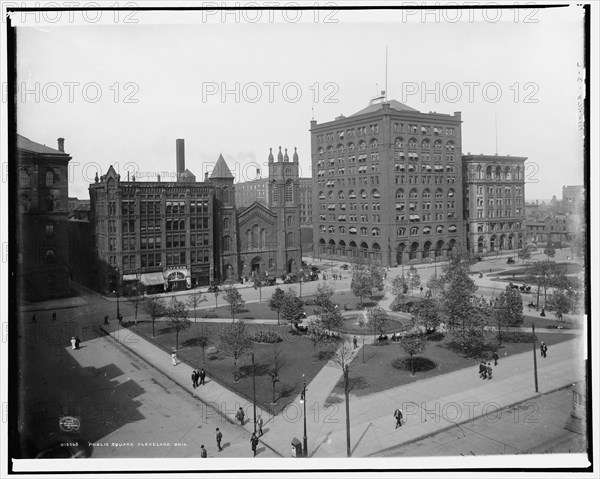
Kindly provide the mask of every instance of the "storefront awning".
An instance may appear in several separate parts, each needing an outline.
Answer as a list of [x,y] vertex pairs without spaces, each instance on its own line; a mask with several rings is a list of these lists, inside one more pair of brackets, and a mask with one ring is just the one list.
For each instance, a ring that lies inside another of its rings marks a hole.
[[162,272],[155,272],[151,273],[145,273],[141,275],[140,279],[141,283],[147,286],[158,285],[164,285],[164,277]]
[[137,279],[137,275],[135,274],[125,274],[127,275],[123,275],[123,281],[136,281]]

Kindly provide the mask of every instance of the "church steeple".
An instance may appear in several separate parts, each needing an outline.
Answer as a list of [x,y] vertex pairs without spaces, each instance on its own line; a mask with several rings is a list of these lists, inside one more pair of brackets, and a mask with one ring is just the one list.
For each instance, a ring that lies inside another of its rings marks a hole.
[[279,146],[279,152],[277,158],[278,161],[283,161],[283,157],[281,149],[281,146]]
[[269,148],[270,152],[269,151],[268,162],[270,163],[274,162],[274,157],[272,152],[272,148]]
[[285,162],[289,162],[289,157],[287,152],[287,148],[285,148],[285,154],[283,158],[283,159]]
[[300,161],[299,160],[299,158],[297,153],[297,149],[295,146],[294,148],[293,161],[296,162]]

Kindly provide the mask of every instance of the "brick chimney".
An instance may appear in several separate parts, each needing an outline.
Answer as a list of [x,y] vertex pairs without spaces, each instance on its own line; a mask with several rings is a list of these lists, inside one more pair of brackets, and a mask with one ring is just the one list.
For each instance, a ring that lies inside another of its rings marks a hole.
[[65,139],[61,137],[57,139],[58,145],[58,149],[59,151],[64,153],[64,143]]
[[183,181],[183,174],[185,171],[185,148],[184,139],[176,139],[176,170],[177,174],[176,181]]

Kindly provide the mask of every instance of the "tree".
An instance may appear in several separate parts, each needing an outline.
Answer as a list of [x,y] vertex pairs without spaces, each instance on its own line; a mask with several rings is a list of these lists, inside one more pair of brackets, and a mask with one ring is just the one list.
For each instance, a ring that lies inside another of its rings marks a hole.
[[297,324],[304,315],[303,309],[304,305],[303,301],[297,296],[295,291],[291,288],[285,293],[281,309],[281,313],[284,320],[290,323],[293,329]]
[[575,288],[571,289],[560,289],[556,288],[553,292],[546,303],[546,309],[554,313],[558,320],[562,322],[564,314],[575,313],[578,311],[580,300],[580,290]]
[[427,341],[424,335],[420,334],[414,334],[412,335],[408,335],[401,337],[399,341],[402,348],[409,355],[411,363],[411,376],[414,376],[414,362],[413,360],[414,356],[423,352],[427,344]]
[[167,315],[169,319],[169,323],[171,328],[175,329],[176,335],[176,350],[178,350],[178,337],[181,330],[189,328],[191,326],[191,322],[188,318],[188,312],[184,303],[178,300],[174,297],[171,301],[167,310]]
[[418,327],[423,327],[427,335],[435,333],[441,322],[440,307],[437,301],[431,298],[427,298],[416,304],[412,312],[413,324]]
[[235,322],[235,313],[240,311],[245,302],[238,290],[234,285],[230,285],[224,288],[224,297],[225,301],[229,304],[230,310],[232,317],[232,322]]
[[405,296],[409,289],[408,283],[407,279],[403,276],[396,276],[393,280],[391,290],[397,301],[403,300]]
[[333,303],[331,299],[334,293],[334,291],[332,287],[326,284],[322,284],[317,286],[317,291],[314,302],[316,306],[317,306],[321,309],[333,309]]
[[252,341],[250,336],[246,330],[246,324],[242,319],[237,322],[226,326],[221,333],[219,337],[220,346],[224,353],[233,358],[233,370],[234,382],[238,382],[237,369],[237,361],[252,346]]
[[343,317],[337,305],[331,307],[327,309],[320,310],[317,315],[324,329],[331,331],[340,327],[343,323]]
[[190,294],[187,300],[187,305],[192,308],[193,308],[194,312],[194,322],[196,323],[197,316],[196,315],[196,311],[198,307],[201,302],[207,301],[201,291],[197,291]]
[[272,386],[272,403],[276,403],[276,383],[279,382],[279,374],[285,363],[281,356],[281,351],[279,347],[278,343],[273,343],[273,350],[271,358],[271,368],[268,373],[271,378]]
[[420,286],[421,282],[420,276],[417,270],[414,265],[411,265],[407,274],[407,280],[412,294],[413,289],[417,288]]
[[363,297],[372,295],[373,283],[372,278],[368,271],[362,270],[355,270],[352,277],[351,284],[351,289],[354,295],[360,298],[360,302],[361,308],[363,303]]
[[470,276],[470,262],[468,258],[459,253],[454,253],[450,255],[449,261],[443,267],[442,279],[445,286],[441,296],[441,300],[451,325],[462,323],[462,329],[465,330],[471,309],[471,301],[477,289],[477,286]]
[[155,335],[155,320],[160,317],[164,316],[166,313],[166,306],[163,299],[159,297],[150,297],[145,299],[143,306],[144,311],[151,317],[152,323],[152,337],[156,336]]
[[372,281],[372,288],[379,290],[377,291],[382,291],[384,287],[385,270],[374,263],[371,262],[367,264],[367,271],[370,273]]
[[141,282],[137,281],[136,282],[123,286],[123,295],[127,300],[131,304],[134,306],[135,315],[134,319],[134,323],[137,327],[137,321],[138,307],[141,305],[145,298],[145,294],[146,290],[145,286]]
[[545,299],[548,286],[551,284],[551,277],[555,272],[554,268],[556,263],[549,261],[537,261],[530,266],[526,279],[527,282],[537,286],[536,298],[537,296],[536,305],[536,311],[539,307],[540,294],[543,287]]
[[427,287],[431,293],[431,297],[435,299],[439,298],[444,289],[444,280],[435,273],[434,275],[430,277],[426,284]]
[[509,326],[518,326],[522,325],[524,319],[523,314],[523,304],[520,291],[507,285],[506,289],[498,297],[495,305],[495,309],[494,313],[498,324],[499,334],[500,332],[500,327],[504,326],[508,329]]
[[279,326],[280,316],[280,312],[282,308],[285,295],[284,291],[281,288],[277,287],[274,292],[270,299],[268,304],[270,309],[277,312],[277,320]]
[[373,331],[374,335],[378,333],[381,335],[385,334],[390,322],[390,319],[387,312],[377,305],[376,307],[370,309],[367,313],[367,317],[368,321],[367,325],[369,330]]
[[325,341],[325,332],[322,323],[319,319],[315,319],[308,324],[307,338],[312,342],[313,346],[313,355],[317,354],[316,353],[316,348],[318,344]]
[[532,255],[531,246],[527,245],[521,249],[518,254],[518,257],[521,259],[522,263],[526,260],[530,259]]
[[341,369],[344,375],[344,388],[346,407],[346,421],[347,455],[349,457],[351,456],[350,437],[350,422],[349,399],[349,394],[351,388],[349,378],[349,370],[353,355],[353,347],[350,342],[345,340],[342,344],[336,351],[331,360],[335,366]]
[[198,345],[202,348],[203,362],[204,363],[206,363],[205,358],[205,348],[210,344],[210,340],[208,336],[204,335],[200,335],[198,338]]
[[548,258],[554,258],[554,257],[556,253],[555,249],[550,246],[543,250],[544,254],[546,254]]

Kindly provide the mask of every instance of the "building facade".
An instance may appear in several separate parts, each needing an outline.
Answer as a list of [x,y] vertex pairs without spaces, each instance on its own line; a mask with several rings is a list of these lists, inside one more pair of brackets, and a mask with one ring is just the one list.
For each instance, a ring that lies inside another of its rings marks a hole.
[[464,209],[467,233],[467,247],[472,254],[484,254],[521,248],[525,245],[526,232],[524,190],[524,167],[525,157],[520,157],[489,155],[468,155],[462,157]]
[[366,108],[348,117],[341,116],[330,122],[319,124],[311,120],[311,137],[313,185],[313,229],[316,253],[340,259],[362,257],[374,260],[385,266],[425,261],[444,256],[463,242],[461,155],[461,114],[422,113],[395,100],[373,102]]
[[583,213],[585,197],[585,188],[581,185],[577,185],[573,186],[562,186],[562,208],[564,213],[570,215],[580,215]]
[[64,152],[64,138],[58,138],[58,150],[32,141],[17,134],[17,190],[19,209],[17,217],[19,290],[24,300],[37,301],[66,296],[70,295],[69,262],[68,190],[68,166],[71,156]]
[[268,178],[259,178],[254,180],[245,182],[235,183],[235,202],[237,207],[245,207],[249,206],[256,201],[265,205],[267,205]]
[[218,158],[211,175],[206,177],[204,182],[189,181],[196,177],[184,167],[182,142],[177,142],[177,182],[159,182],[123,181],[112,167],[89,187],[91,204],[90,220],[93,229],[95,255],[97,259],[96,273],[99,278],[105,278],[103,289],[113,291],[122,283],[137,280],[157,291],[187,289],[192,287],[237,280],[257,273],[278,276],[301,267],[301,248],[299,244],[298,169],[298,158],[296,153],[292,162],[280,153],[277,161],[269,154],[269,206],[257,201],[246,207],[237,208],[234,177],[221,154]]
[[312,183],[313,182],[312,178],[300,178],[299,189],[300,224],[303,226],[312,226],[313,218],[313,200],[312,196],[313,192]]

